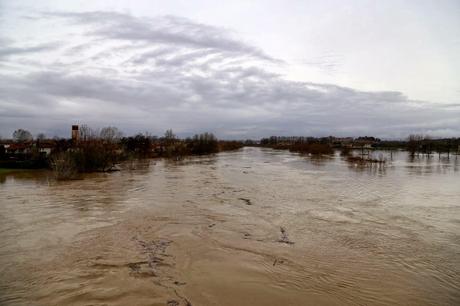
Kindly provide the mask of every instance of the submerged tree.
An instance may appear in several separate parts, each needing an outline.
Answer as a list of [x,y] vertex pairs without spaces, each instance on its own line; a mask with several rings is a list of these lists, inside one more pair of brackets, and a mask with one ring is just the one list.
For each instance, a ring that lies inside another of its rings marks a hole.
[[409,136],[407,143],[407,149],[412,157],[421,149],[422,139],[423,141],[423,136],[421,135],[415,135],[413,134]]

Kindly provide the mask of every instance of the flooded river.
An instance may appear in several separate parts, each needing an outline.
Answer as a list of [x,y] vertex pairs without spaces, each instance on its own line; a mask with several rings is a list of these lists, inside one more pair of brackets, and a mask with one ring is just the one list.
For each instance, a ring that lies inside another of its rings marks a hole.
[[122,165],[122,171],[108,174],[99,173],[86,176],[83,180],[56,182],[47,171],[0,174],[0,305],[287,305],[460,305],[460,159],[431,157],[412,160],[403,152],[395,153],[386,166],[361,166],[347,162],[338,155],[332,158],[316,159],[287,152],[256,148],[246,148],[237,151],[179,161],[153,160]]

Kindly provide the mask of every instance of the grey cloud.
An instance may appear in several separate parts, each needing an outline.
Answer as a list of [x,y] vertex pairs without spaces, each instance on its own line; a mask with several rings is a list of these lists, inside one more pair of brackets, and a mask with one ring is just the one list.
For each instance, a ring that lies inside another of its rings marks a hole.
[[[3,136],[8,135],[16,128],[22,127],[34,130],[44,130],[52,124],[56,132],[63,131],[73,122],[88,123],[96,126],[117,125],[128,133],[147,130],[158,134],[171,127],[181,134],[205,131],[211,131],[224,138],[259,137],[273,135],[375,135],[381,137],[404,137],[413,132],[431,133],[435,136],[444,135],[457,135],[460,131],[460,109],[453,104],[448,106],[410,100],[400,92],[366,92],[330,84],[290,81],[273,72],[263,63],[253,60],[258,49],[228,37],[224,30],[169,16],[147,20],[120,13],[93,12],[89,13],[47,13],[48,18],[62,18],[73,21],[71,27],[84,27],[82,32],[87,41],[77,45],[72,41],[63,40],[63,52],[57,61],[38,71],[0,74],[0,131]],[[85,52],[91,49],[94,41],[87,33],[97,36],[98,53]],[[30,61],[40,61],[30,53]],[[6,59],[14,63],[14,57]]]
[[12,45],[12,40],[2,39],[4,41],[0,40],[0,59],[7,57],[19,55],[24,55],[32,53],[43,52],[49,51],[57,48],[59,44],[53,43],[49,43],[32,46],[28,46],[18,47]]
[[134,64],[144,64],[148,62],[149,60],[158,58],[166,55],[167,56],[176,53],[178,48],[170,47],[160,47],[162,48],[158,48],[151,50],[146,51],[136,55],[131,58],[130,58],[128,62],[130,62]]
[[[108,107],[126,121],[139,118],[141,126],[150,120],[155,121],[164,128],[171,126],[183,132],[190,130],[216,130],[223,136],[263,136],[263,131],[268,130],[283,134],[331,134],[344,135],[371,134],[391,136],[402,136],[415,131],[432,131],[451,129],[456,132],[460,123],[459,112],[444,111],[433,106],[414,108],[405,101],[393,101],[394,95],[386,93],[366,93],[345,88],[341,89],[333,85],[321,85],[321,90],[308,89],[303,83],[294,83],[277,78],[273,78],[261,84],[255,81],[243,82],[241,89],[230,78],[223,82],[223,76],[218,80],[193,76],[186,76],[177,75],[172,81],[168,75],[164,81],[159,74],[148,82],[132,83],[125,80],[107,79],[90,76],[71,76],[52,73],[42,73],[38,75],[28,75],[23,83],[28,88],[38,88],[27,94],[49,103],[52,110],[63,99],[78,101],[95,115],[107,115],[107,108],[99,110],[89,108],[87,103]],[[74,117],[81,117],[83,113],[67,114],[69,121]],[[247,130],[238,135],[235,131],[242,131],[244,126],[251,126],[252,130]],[[332,95],[324,94],[329,91],[336,92]],[[107,123],[113,123],[113,117],[108,119]],[[196,96],[200,98],[196,100],[188,98]],[[21,112],[15,108],[16,114]],[[336,100],[340,97],[341,103]],[[368,101],[372,98],[373,104]]]
[[259,49],[234,39],[227,30],[220,28],[193,22],[187,19],[174,16],[164,16],[151,19],[144,19],[121,13],[95,11],[97,12],[73,13],[42,13],[46,16],[51,16],[65,18],[79,24],[95,26],[95,28],[88,31],[88,35],[110,39],[124,40],[132,42],[137,41],[147,42],[153,44],[170,44],[197,48],[214,49],[229,52],[234,52],[252,56],[262,59],[272,61],[279,61],[269,56]]

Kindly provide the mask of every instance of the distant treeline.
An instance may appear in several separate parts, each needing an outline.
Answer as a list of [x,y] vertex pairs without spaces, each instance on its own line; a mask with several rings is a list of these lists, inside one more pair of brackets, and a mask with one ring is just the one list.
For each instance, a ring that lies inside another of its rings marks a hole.
[[167,130],[163,137],[152,136],[146,133],[128,137],[123,137],[121,132],[115,127],[106,127],[100,130],[93,129],[88,126],[84,125],[78,128],[78,134],[72,139],[48,139],[41,137],[33,140],[29,131],[19,130],[13,134],[14,140],[0,145],[0,167],[16,168],[29,168],[50,167],[55,171],[58,178],[65,179],[76,177],[78,173],[101,171],[110,171],[115,169],[115,165],[123,161],[138,158],[145,158],[160,157],[180,159],[186,156],[210,154],[228,150],[235,150],[243,147],[243,143],[236,141],[225,141],[219,140],[211,133],[198,134],[190,138],[180,139],[171,130]]
[[30,132],[22,129],[16,130],[13,134],[13,139],[0,141],[0,168],[38,168],[49,167],[54,169],[59,177],[65,178],[74,177],[77,173],[99,171],[111,171],[117,163],[129,159],[160,157],[179,159],[186,156],[210,154],[222,151],[233,150],[246,146],[260,146],[314,155],[330,155],[339,149],[342,156],[350,156],[353,150],[361,150],[363,156],[365,150],[407,150],[411,156],[439,154],[459,154],[460,146],[460,138],[452,138],[436,139],[422,135],[410,135],[406,140],[383,140],[369,136],[354,138],[348,137],[342,138],[330,136],[317,138],[313,137],[280,137],[274,136],[256,141],[251,140],[241,141],[225,141],[219,140],[211,133],[202,133],[189,138],[181,139],[176,136],[172,130],[167,130],[163,136],[159,137],[144,133],[140,133],[134,136],[124,137],[116,127],[107,127],[97,130],[85,125],[79,126],[71,139],[47,138],[41,133],[34,139]]
[[260,146],[278,149],[286,149],[295,152],[326,155],[334,153],[334,149],[340,150],[344,156],[354,149],[381,150],[406,150],[413,156],[421,154],[430,155],[435,153],[448,155],[453,154],[459,154],[460,146],[460,138],[447,138],[437,139],[424,135],[411,135],[405,140],[382,140],[378,138],[367,136],[355,138],[348,137],[344,138],[339,138],[330,136],[318,138],[312,137],[279,137],[275,136],[261,139]]

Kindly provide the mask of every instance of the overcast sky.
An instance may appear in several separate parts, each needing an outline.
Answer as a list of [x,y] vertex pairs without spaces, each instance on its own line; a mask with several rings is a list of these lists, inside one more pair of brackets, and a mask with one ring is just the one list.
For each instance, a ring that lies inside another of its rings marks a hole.
[[460,136],[460,1],[357,1],[267,1],[120,1],[38,1],[0,0],[0,136],[9,137],[16,128],[29,129],[34,135],[43,132],[50,136],[70,136],[70,124],[88,124],[97,128],[109,125],[118,127],[128,135],[146,131],[159,136],[170,127],[181,136],[207,131],[213,132],[220,138],[255,138],[272,135],[341,136],[373,135],[384,138],[402,138],[411,133],[421,133],[436,136]]

